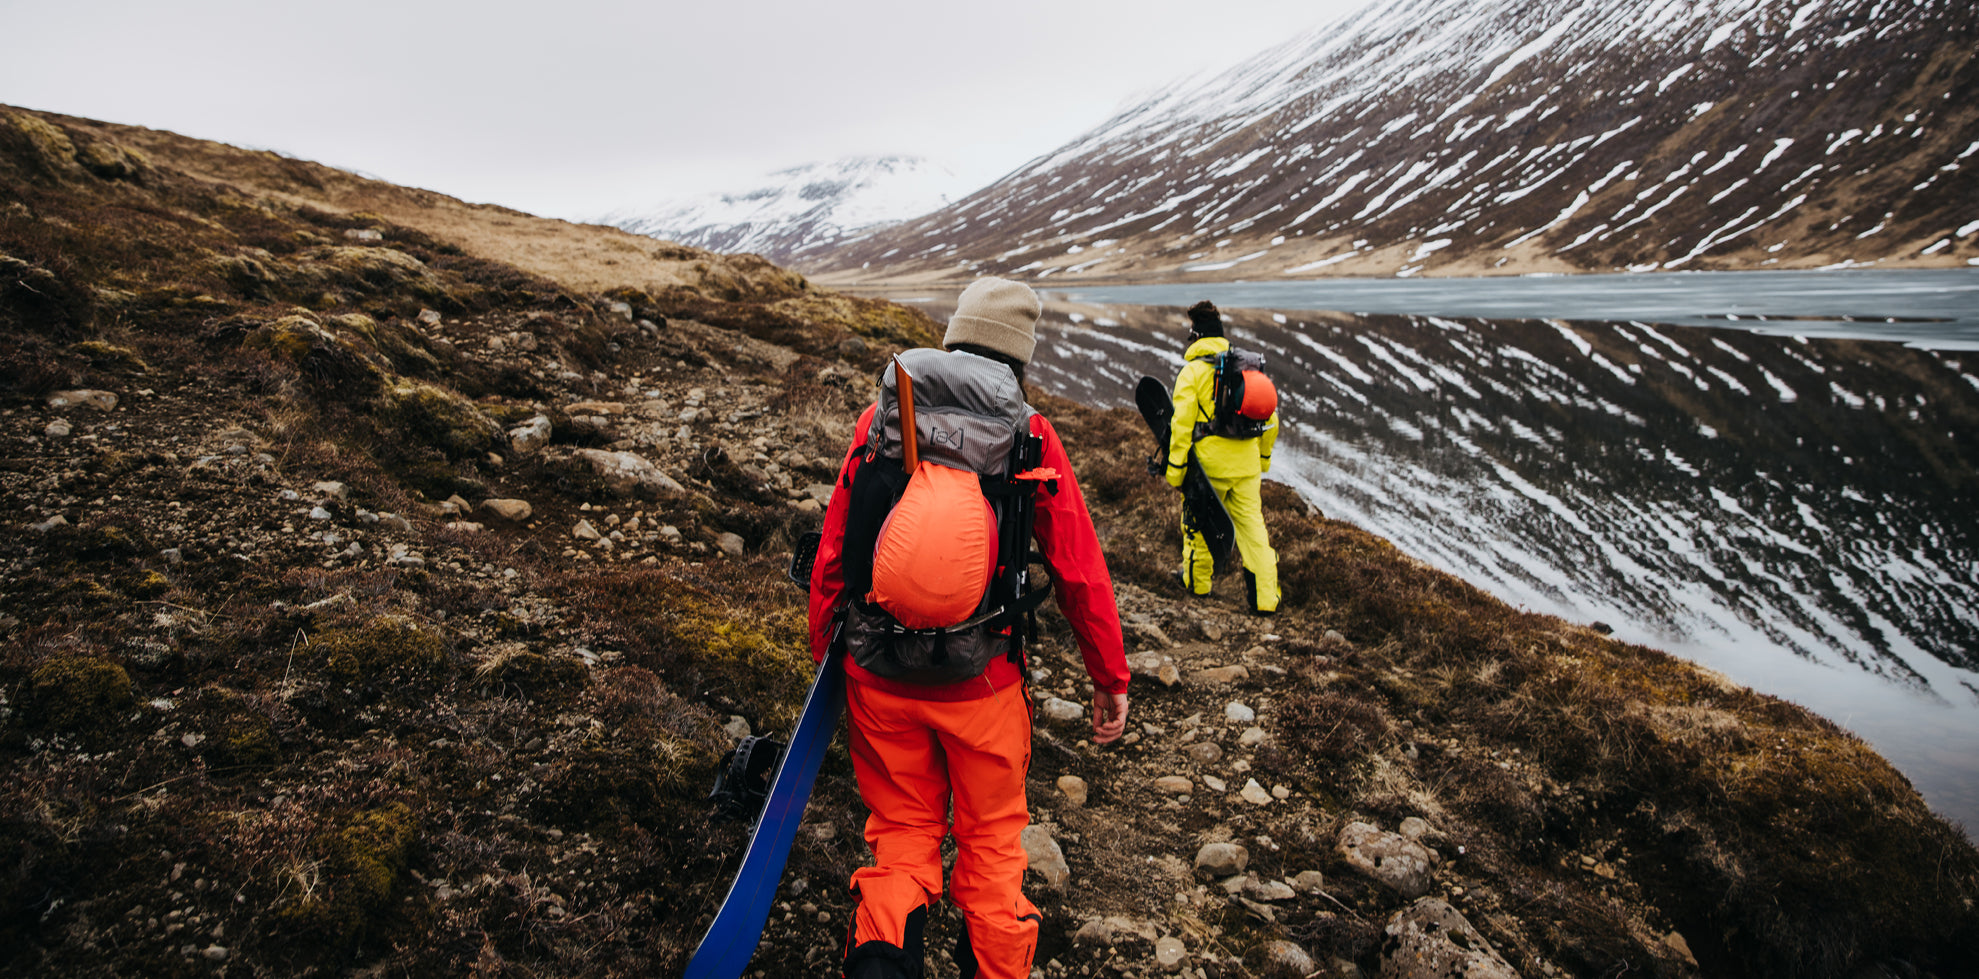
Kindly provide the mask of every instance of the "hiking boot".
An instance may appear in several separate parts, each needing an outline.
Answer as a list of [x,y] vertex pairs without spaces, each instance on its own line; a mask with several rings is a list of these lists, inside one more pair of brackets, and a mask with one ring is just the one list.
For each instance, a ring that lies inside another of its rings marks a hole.
[[1192,589],[1182,572],[1177,571],[1171,573],[1171,579],[1174,583],[1187,597],[1200,599],[1209,597],[1209,592],[1197,592]]

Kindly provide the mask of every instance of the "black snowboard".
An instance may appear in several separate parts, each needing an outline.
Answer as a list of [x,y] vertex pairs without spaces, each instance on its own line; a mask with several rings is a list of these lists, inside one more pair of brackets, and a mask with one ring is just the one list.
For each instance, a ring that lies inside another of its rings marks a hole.
[[[1215,571],[1221,573],[1230,570],[1233,563],[1235,536],[1234,527],[1221,498],[1202,471],[1191,450],[1182,486],[1185,525],[1203,537],[1214,560]],[[1169,388],[1156,378],[1143,376],[1137,384],[1135,395],[1136,402],[1155,439],[1156,451],[1150,465],[1150,472],[1162,474],[1167,464],[1173,406]]]

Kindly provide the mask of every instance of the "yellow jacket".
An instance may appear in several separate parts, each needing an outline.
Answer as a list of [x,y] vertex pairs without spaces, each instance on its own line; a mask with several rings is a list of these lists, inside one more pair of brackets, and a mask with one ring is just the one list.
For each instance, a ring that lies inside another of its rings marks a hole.
[[1186,362],[1179,373],[1173,392],[1173,413],[1166,477],[1171,486],[1181,486],[1191,444],[1195,444],[1196,456],[1207,475],[1225,480],[1257,475],[1268,471],[1278,428],[1278,415],[1274,413],[1257,439],[1231,439],[1212,435],[1194,441],[1195,424],[1211,420],[1214,412],[1214,357],[1229,350],[1227,338],[1206,336],[1193,342],[1185,352]]

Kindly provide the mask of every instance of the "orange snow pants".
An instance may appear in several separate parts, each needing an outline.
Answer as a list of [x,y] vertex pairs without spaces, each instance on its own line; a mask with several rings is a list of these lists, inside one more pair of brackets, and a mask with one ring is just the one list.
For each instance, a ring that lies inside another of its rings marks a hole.
[[950,879],[951,900],[964,914],[966,946],[956,954],[964,975],[990,979],[1029,979],[1039,928],[1040,915],[1020,890],[1028,861],[1019,836],[1028,823],[1025,782],[1031,751],[1030,705],[1020,684],[983,698],[950,702],[913,699],[854,682],[847,684],[851,755],[861,797],[870,812],[864,836],[875,856],[875,865],[855,871],[850,882],[858,897],[848,955],[848,974],[896,975],[891,969],[867,973],[852,969],[853,961],[876,952],[903,962],[899,975],[922,976],[920,928],[929,907],[942,895],[941,841],[952,832],[958,851]]

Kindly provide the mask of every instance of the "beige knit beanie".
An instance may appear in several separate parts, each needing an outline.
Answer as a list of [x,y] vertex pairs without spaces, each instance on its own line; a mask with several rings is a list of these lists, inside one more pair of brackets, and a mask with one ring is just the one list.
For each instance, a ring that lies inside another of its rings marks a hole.
[[1005,354],[1024,364],[1030,363],[1036,344],[1035,328],[1041,313],[1041,302],[1033,290],[1025,284],[996,277],[982,277],[970,284],[960,296],[956,310],[949,321],[942,345],[951,349],[959,344],[973,344]]

